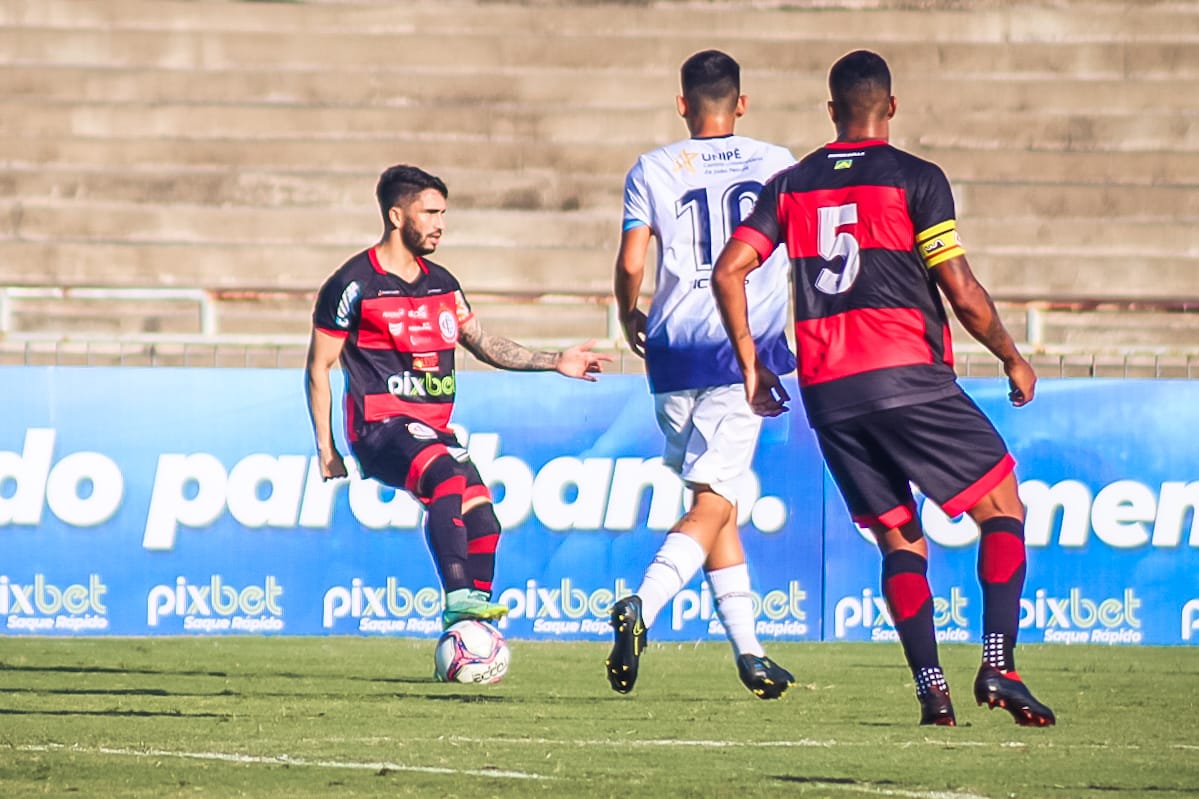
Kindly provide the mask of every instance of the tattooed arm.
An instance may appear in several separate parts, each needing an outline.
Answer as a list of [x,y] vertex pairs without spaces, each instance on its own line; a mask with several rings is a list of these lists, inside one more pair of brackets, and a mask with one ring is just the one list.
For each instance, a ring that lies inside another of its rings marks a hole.
[[602,363],[612,360],[612,356],[590,352],[595,342],[589,341],[558,352],[533,351],[518,343],[506,338],[489,334],[483,331],[477,317],[472,317],[462,326],[459,339],[463,346],[483,363],[502,369],[516,371],[556,371],[565,376],[587,380],[592,382],[596,379],[593,375],[602,371]]
[[989,294],[976,278],[964,256],[957,256],[932,268],[933,277],[944,293],[958,319],[971,335],[1002,361],[1011,386],[1010,398],[1014,405],[1022,406],[1033,399],[1036,376],[1031,366],[1019,352],[1014,341],[1003,324]]

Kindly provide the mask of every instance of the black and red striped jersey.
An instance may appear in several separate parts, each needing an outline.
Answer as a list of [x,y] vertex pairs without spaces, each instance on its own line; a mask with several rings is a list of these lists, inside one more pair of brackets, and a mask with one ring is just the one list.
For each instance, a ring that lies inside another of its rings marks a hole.
[[346,382],[345,411],[347,434],[355,442],[365,433],[365,425],[398,416],[412,417],[438,429],[446,429],[450,420],[455,396],[454,352],[461,327],[473,314],[456,278],[448,270],[428,260],[420,259],[421,273],[411,284],[381,267],[374,248],[356,254],[331,275],[319,291],[313,315],[314,328],[345,339],[341,362]]
[[957,236],[954,203],[948,181],[939,166],[879,141],[830,143],[774,177],[762,190],[756,207],[732,237],[751,245],[763,259],[783,242],[791,259],[799,382],[809,421],[816,426],[874,411],[930,401],[958,393],[946,312],[929,269],[963,252]]

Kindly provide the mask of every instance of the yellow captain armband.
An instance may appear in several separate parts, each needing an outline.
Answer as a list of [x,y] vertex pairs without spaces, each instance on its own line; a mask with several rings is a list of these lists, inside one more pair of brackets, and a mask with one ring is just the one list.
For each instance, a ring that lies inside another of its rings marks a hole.
[[950,259],[961,255],[965,253],[958,236],[955,220],[951,219],[928,228],[916,236],[916,246],[923,261],[927,268],[932,268]]

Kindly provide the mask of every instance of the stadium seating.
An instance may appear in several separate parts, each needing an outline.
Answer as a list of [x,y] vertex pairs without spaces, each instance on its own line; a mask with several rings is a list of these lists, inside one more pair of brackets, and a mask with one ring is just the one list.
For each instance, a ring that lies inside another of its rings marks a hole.
[[[835,57],[858,46],[879,50],[893,64],[900,107],[892,132],[895,143],[941,163],[955,183],[961,224],[973,265],[998,300],[1013,332],[1063,374],[1199,375],[1199,226],[1199,120],[1193,104],[1199,93],[1199,3],[1062,1],[1049,4],[895,0],[829,0],[819,3],[646,3],[327,0],[273,4],[218,0],[1,0],[0,5],[0,203],[0,271],[0,354],[4,362],[175,363],[296,366],[300,361],[313,291],[334,267],[379,236],[373,181],[389,163],[414,162],[444,177],[452,190],[449,229],[437,259],[457,272],[490,330],[545,344],[591,336],[615,347],[609,292],[624,172],[641,151],[685,135],[673,108],[679,62],[695,50],[718,46],[739,58],[751,107],[739,130],[805,152],[829,138],[824,77]],[[995,369],[958,331],[965,363]]]

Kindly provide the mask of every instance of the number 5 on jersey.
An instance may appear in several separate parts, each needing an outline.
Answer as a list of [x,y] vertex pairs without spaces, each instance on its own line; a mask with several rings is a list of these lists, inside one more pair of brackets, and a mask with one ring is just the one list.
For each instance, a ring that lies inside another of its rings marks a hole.
[[837,294],[847,292],[856,280],[860,269],[860,245],[850,232],[837,230],[842,226],[856,224],[858,220],[858,207],[856,202],[842,205],[818,208],[818,253],[821,258],[830,262],[839,256],[844,258],[844,269],[838,273],[827,267],[822,268],[815,281],[816,289],[827,294]]

